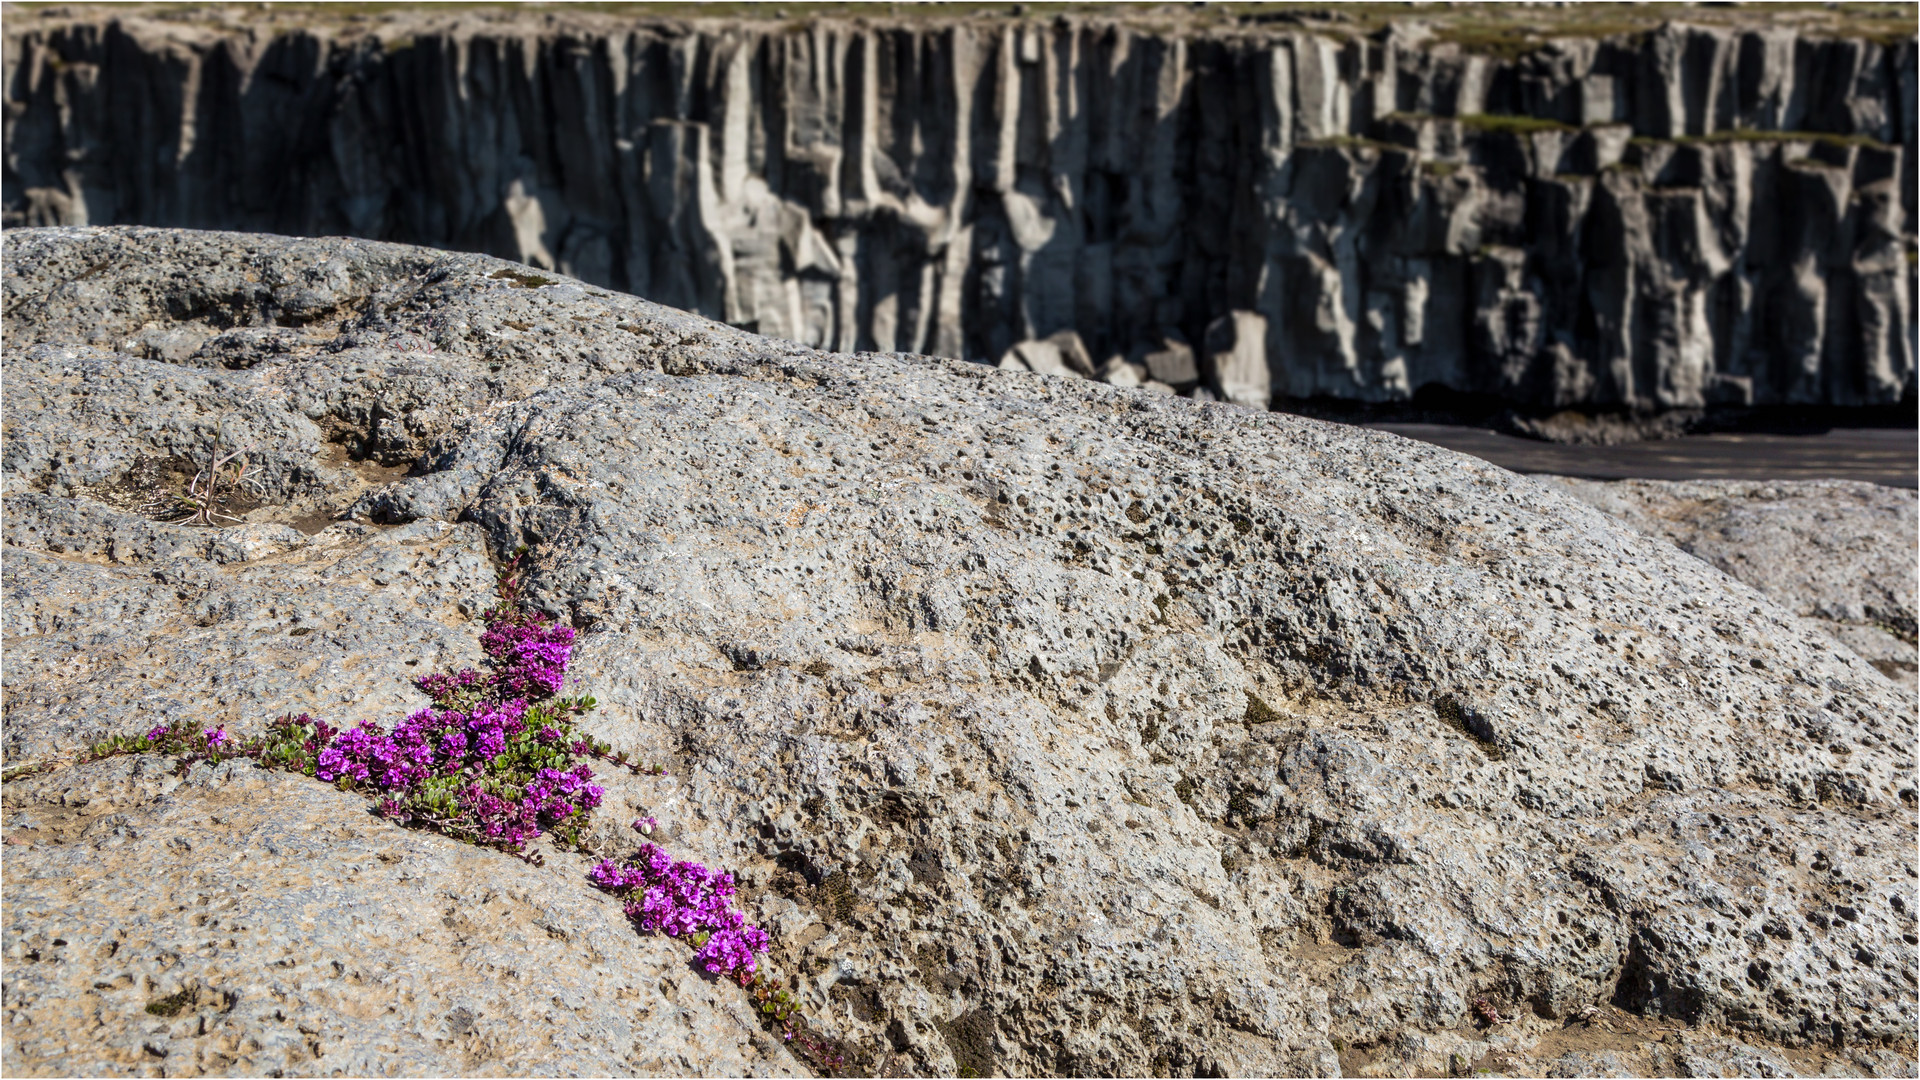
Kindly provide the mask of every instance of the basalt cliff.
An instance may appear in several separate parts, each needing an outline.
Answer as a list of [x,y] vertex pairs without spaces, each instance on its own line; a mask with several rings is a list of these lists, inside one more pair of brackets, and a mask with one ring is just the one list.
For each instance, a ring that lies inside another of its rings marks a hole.
[[[77,226],[7,232],[4,253],[4,903],[0,905],[0,1063],[8,1075],[805,1074],[739,988],[696,967],[681,941],[636,933],[576,850],[543,847],[543,866],[379,817],[366,796],[281,770],[87,754],[96,741],[194,720],[248,739],[285,713],[390,724],[427,704],[413,677],[478,662],[477,615],[498,602],[493,566],[521,552],[525,601],[578,630],[570,679],[600,701],[584,728],[652,770],[611,770],[589,849],[631,853],[641,816],[675,855],[738,873],[742,908],[773,937],[769,963],[854,1071],[872,1075],[1912,1075],[1919,975],[1914,701],[1907,655],[1870,661],[1835,639],[1872,623],[1913,644],[1912,496],[1849,489],[1585,489],[1645,533],[1547,483],[1379,431],[927,356],[825,353],[491,257],[353,240]],[[179,511],[198,473],[237,453],[249,469],[209,528]],[[1803,534],[1858,572],[1806,573]]]
[[1222,17],[1175,13],[721,21],[472,10],[348,19],[253,6],[117,17],[58,9],[12,12],[5,45],[5,217],[13,225],[126,223],[384,239],[495,254],[817,348],[904,350],[1266,405],[1281,397],[1399,402],[1431,387],[1534,408],[1661,410],[1777,404],[1853,407],[1910,403],[1914,381],[1915,48],[1910,31],[1845,24],[1821,10],[1700,8],[1693,23],[1589,25],[1542,8],[1535,26],[1490,38],[1454,16],[1374,26],[1331,12]]

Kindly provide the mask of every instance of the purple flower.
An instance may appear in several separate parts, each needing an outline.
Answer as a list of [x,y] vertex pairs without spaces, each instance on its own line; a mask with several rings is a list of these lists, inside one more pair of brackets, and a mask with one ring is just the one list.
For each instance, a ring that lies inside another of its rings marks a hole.
[[231,737],[221,727],[217,727],[205,735],[206,742],[209,748],[216,750],[231,741]]
[[149,742],[156,743],[165,737],[169,731],[169,727],[164,725],[152,727],[147,733],[146,737]]
[[649,872],[656,876],[663,875],[672,867],[673,863],[670,857],[656,844],[648,843],[641,848],[641,855],[646,861]]
[[628,897],[623,910],[640,930],[680,937],[706,933],[696,955],[710,973],[740,975],[757,970],[756,953],[765,953],[770,947],[770,938],[731,904],[737,888],[731,873],[718,872],[698,863],[672,860],[658,845],[648,843],[639,851],[640,862],[621,867],[604,860],[588,876],[598,888]]
[[562,688],[575,634],[572,628],[554,625],[548,617],[532,612],[493,621],[481,640],[481,645],[495,664],[494,684],[505,693],[536,699],[551,696]]
[[444,703],[457,695],[483,685],[485,678],[481,673],[469,668],[452,674],[438,673],[425,676],[415,680],[415,685],[438,703]]

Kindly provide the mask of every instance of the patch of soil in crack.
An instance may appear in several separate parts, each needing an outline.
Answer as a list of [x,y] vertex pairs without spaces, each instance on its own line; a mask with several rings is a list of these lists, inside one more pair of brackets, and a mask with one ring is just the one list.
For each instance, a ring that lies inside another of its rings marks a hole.
[[325,505],[290,518],[278,517],[263,520],[283,521],[305,535],[314,535],[340,520],[348,507],[363,494],[403,478],[411,472],[414,463],[383,465],[372,459],[353,459],[343,442],[329,443],[319,461],[326,468],[347,473],[355,479],[348,491],[334,494]]
[[[138,457],[122,477],[110,483],[86,486],[77,493],[109,506],[163,522],[186,521],[195,514],[194,504],[188,500],[189,489],[197,482],[204,483],[203,467],[182,456],[174,455],[164,458]],[[213,509],[219,518],[231,522],[245,519],[265,505],[264,501],[242,484],[233,481],[231,472],[223,469],[220,483],[216,485]]]

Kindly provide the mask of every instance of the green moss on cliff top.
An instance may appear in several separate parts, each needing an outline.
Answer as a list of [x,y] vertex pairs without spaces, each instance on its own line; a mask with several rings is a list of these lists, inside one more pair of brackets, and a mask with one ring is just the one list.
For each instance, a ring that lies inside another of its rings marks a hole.
[[327,26],[378,32],[393,24],[474,15],[497,20],[562,22],[583,18],[739,20],[763,23],[838,18],[882,22],[965,18],[1039,20],[1064,15],[1115,19],[1149,28],[1236,29],[1300,26],[1331,35],[1371,34],[1394,22],[1420,22],[1433,29],[1432,44],[1454,44],[1472,53],[1510,61],[1557,38],[1604,37],[1647,31],[1669,21],[1718,26],[1782,26],[1817,36],[1866,38],[1885,45],[1914,40],[1911,5],[1887,3],[1817,3],[1737,4],[1711,8],[1689,3],[1581,4],[1552,8],[1506,3],[1270,3],[1248,2],[1135,4],[1074,2],[954,2],[860,3],[849,0],[799,0],[763,3],[648,0],[531,6],[492,0],[425,5],[374,0],[370,2],[321,3],[291,0],[276,4],[86,3],[46,6],[9,5],[9,33],[52,25],[136,16],[270,32],[305,26]]

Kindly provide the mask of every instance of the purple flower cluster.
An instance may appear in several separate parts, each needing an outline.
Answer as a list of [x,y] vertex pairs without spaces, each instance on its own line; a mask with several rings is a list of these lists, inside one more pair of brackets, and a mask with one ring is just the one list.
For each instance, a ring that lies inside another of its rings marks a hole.
[[648,843],[639,850],[639,862],[622,866],[603,860],[589,875],[596,887],[626,898],[625,912],[643,932],[662,932],[675,937],[692,937],[698,948],[697,956],[711,973],[732,975],[746,983],[758,966],[754,953],[765,953],[771,945],[767,933],[749,923],[732,902],[736,892],[733,874],[714,871],[698,863],[674,860],[656,844]]
[[348,779],[359,784],[369,784],[384,791],[404,791],[430,776],[435,764],[435,749],[420,722],[422,714],[415,714],[396,728],[391,736],[385,734],[379,724],[369,721],[342,733],[318,754],[316,776],[323,780]]
[[541,799],[530,794],[522,798],[503,797],[489,792],[477,784],[466,788],[460,793],[460,805],[486,837],[511,845],[520,845],[536,837],[542,832],[563,822],[576,813],[585,813],[598,805],[602,792],[599,786],[587,784],[577,804],[558,799]]
[[522,612],[512,612],[490,622],[488,631],[481,637],[481,646],[495,664],[494,687],[502,696],[541,698],[558,693],[562,687],[575,634],[573,628],[556,625],[542,617]]
[[[389,735],[372,721],[340,734],[317,754],[315,776],[323,780],[346,779],[405,799],[429,780],[467,777],[481,771],[509,750],[509,740],[527,732],[524,701],[485,705],[468,714],[449,709],[423,709],[408,717]],[[569,769],[539,768],[517,796],[495,793],[476,781],[458,787],[458,805],[472,816],[484,836],[519,845],[576,814],[597,808],[605,792],[590,782],[595,774],[589,766],[581,763]]]
[[598,785],[587,783],[595,775],[587,765],[582,764],[566,772],[549,768],[541,769],[534,780],[525,786],[519,799],[501,798],[473,784],[462,792],[461,805],[475,818],[486,835],[513,844],[522,843],[577,813],[584,814],[600,805],[605,791]]
[[496,700],[540,701],[561,691],[576,632],[570,627],[557,625],[545,616],[518,608],[503,608],[487,612],[488,629],[481,637],[482,649],[488,654],[493,670],[490,675],[471,669],[432,674],[416,680],[416,685],[440,705],[486,696]]
[[408,716],[389,732],[372,720],[341,732],[305,715],[280,722],[266,761],[307,770],[318,779],[369,787],[383,794],[381,809],[388,816],[451,828],[469,837],[516,847],[597,807],[605,794],[588,766],[572,758],[594,748],[590,742],[573,739],[566,715],[592,707],[590,700],[544,703],[563,683],[575,632],[537,613],[509,606],[489,612],[482,643],[492,662],[489,675],[469,669],[425,676],[415,682],[435,703]]
[[469,668],[453,673],[435,673],[415,680],[416,686],[437,702],[445,702],[465,693],[485,690],[487,679],[482,673]]

